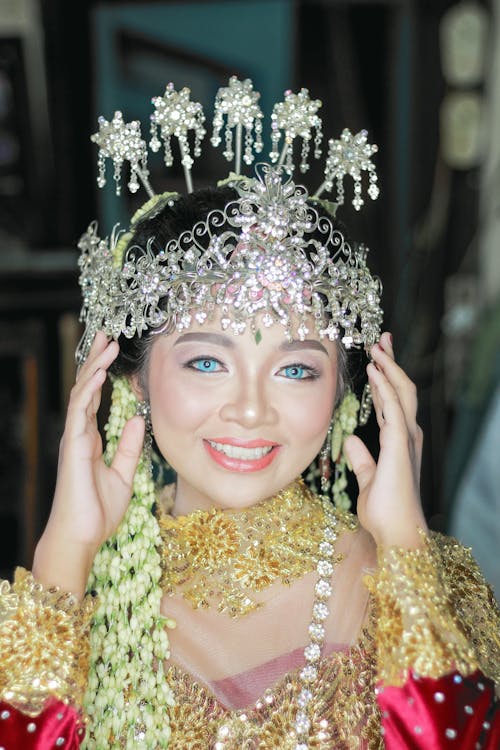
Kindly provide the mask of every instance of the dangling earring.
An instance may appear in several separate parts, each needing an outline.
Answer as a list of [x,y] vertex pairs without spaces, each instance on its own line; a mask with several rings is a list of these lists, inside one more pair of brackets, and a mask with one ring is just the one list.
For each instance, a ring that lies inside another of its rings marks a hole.
[[360,426],[366,425],[370,416],[373,402],[372,392],[369,383],[366,383],[364,387],[361,399],[361,403],[359,411],[359,417],[358,422]]
[[145,432],[143,453],[146,461],[151,465],[152,453],[152,441],[153,435],[151,417],[151,409],[149,401],[146,400],[142,401],[137,401],[136,414],[143,417],[145,422]]
[[331,440],[333,428],[333,420],[329,426],[325,441],[320,453],[319,459],[320,485],[321,493],[328,496],[330,491],[331,483]]

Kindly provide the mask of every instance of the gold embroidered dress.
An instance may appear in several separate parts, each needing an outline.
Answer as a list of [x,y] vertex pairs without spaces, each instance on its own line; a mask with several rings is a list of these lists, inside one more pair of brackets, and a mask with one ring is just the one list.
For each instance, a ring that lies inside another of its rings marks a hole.
[[[315,642],[311,612],[317,604],[318,549],[322,542],[323,511],[322,504],[299,483],[246,513],[198,512],[177,520],[159,510],[164,552],[164,597],[161,609],[178,623],[170,634],[171,660],[165,665],[176,703],[170,709],[170,749],[302,749],[296,722],[309,722],[307,747],[322,750],[425,748],[499,748],[499,716],[492,685],[499,682],[498,614],[491,594],[469,552],[451,539],[431,533],[420,550],[378,550],[350,513],[334,511],[337,533],[331,560],[331,588],[319,603],[325,605],[321,654],[305,659],[306,644]],[[81,708],[88,664],[88,627],[92,605],[81,605],[57,592],[43,591],[26,572],[18,571],[14,585],[2,583],[0,610],[0,747],[45,749],[54,747],[79,748],[86,721]],[[316,677],[305,686],[302,674],[313,663]],[[120,740],[110,737],[109,747]],[[163,705],[148,710],[166,710]]]

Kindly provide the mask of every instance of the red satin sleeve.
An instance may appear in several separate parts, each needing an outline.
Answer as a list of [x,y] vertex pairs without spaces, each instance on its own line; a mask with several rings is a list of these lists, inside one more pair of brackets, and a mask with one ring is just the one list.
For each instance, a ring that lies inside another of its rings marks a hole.
[[495,700],[494,683],[478,670],[464,678],[457,672],[435,679],[428,677],[418,677],[413,673],[402,687],[378,685],[376,690],[378,703],[382,716],[382,730],[386,750],[500,750],[500,704]]
[[73,707],[57,700],[50,700],[40,714],[35,717],[29,716],[11,707],[7,702],[0,702],[0,750],[56,750],[60,747],[64,750],[78,750],[85,734],[84,726],[78,711]]

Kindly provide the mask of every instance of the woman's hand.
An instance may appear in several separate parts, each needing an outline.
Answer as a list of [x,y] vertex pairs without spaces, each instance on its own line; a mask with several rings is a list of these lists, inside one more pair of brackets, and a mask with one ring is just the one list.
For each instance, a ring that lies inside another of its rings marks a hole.
[[118,344],[99,332],[96,336],[88,357],[78,374],[76,383],[71,392],[64,432],[60,446],[57,480],[53,504],[47,526],[37,547],[33,573],[44,584],[57,585],[76,594],[83,593],[93,559],[99,547],[116,529],[124,515],[131,497],[133,479],[140,455],[144,436],[144,421],[142,417],[133,417],[125,426],[112,463],[108,468],[104,462],[101,436],[98,429],[96,415],[100,404],[102,387],[109,367],[119,352]]
[[391,334],[385,333],[371,351],[373,362],[368,365],[367,370],[377,420],[380,430],[380,450],[377,464],[359,437],[350,435],[345,442],[345,452],[356,476],[359,488],[357,511],[360,522],[373,537],[378,545],[389,546],[417,547],[422,544],[417,528],[427,528],[421,504],[419,487],[423,434],[416,421],[417,407],[416,387],[394,360]]

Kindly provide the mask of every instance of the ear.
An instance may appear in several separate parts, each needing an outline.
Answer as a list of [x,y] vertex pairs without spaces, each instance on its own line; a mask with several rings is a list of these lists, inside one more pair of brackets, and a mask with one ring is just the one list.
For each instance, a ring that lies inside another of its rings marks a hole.
[[143,401],[148,397],[143,386],[141,378],[139,374],[135,373],[129,379],[130,386],[132,391],[136,397],[138,401]]

